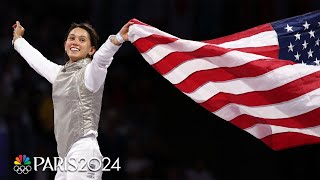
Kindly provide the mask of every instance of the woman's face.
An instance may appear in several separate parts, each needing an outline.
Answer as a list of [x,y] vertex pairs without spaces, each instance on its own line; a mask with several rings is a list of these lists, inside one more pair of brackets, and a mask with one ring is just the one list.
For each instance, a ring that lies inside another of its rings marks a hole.
[[69,33],[66,41],[65,42],[65,51],[72,62],[75,62],[81,59],[88,57],[88,55],[93,55],[96,49],[92,46],[91,45],[89,33],[84,29],[77,27],[70,31],[70,33]]

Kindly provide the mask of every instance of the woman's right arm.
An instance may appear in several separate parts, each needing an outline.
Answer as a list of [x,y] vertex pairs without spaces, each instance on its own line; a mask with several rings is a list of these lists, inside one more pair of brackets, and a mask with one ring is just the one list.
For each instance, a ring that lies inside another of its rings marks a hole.
[[20,25],[21,24],[17,21],[15,25],[13,26],[14,30],[13,35],[13,42],[14,48],[27,62],[34,70],[42,76],[44,77],[52,84],[56,78],[60,70],[63,66],[59,65],[56,64],[50,61],[46,58],[37,50],[33,47],[23,38],[22,37],[24,33],[24,28]]

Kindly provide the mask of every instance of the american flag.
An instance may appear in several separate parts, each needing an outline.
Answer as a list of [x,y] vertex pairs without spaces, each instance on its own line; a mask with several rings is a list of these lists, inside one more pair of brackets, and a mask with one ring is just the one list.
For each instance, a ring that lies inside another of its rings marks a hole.
[[179,38],[135,19],[130,20],[135,23],[129,28],[129,39],[138,50],[146,61],[157,71],[183,93],[200,105],[217,116],[244,130],[263,142],[274,150],[278,150],[320,142],[320,55],[319,51],[320,35],[319,29],[320,25],[320,10],[266,24],[227,36],[207,41],[194,41]]

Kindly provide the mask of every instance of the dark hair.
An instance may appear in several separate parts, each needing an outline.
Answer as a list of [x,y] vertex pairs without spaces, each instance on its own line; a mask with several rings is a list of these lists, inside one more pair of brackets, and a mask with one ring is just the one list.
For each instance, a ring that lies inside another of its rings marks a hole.
[[98,46],[99,37],[96,31],[89,23],[85,22],[81,23],[72,23],[66,35],[65,40],[66,41],[68,37],[70,32],[74,29],[78,27],[83,29],[87,31],[88,32],[91,44],[91,46],[94,46],[97,50]]

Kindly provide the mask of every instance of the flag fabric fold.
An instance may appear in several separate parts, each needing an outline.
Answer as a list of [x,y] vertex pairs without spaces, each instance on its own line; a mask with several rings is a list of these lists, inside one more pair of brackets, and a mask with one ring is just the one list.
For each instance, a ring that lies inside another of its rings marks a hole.
[[320,56],[320,10],[265,24],[227,36],[205,41],[194,41],[179,38],[135,19],[130,20],[135,23],[129,28],[129,39],[138,50],[142,56],[152,67],[177,88],[207,110],[249,133],[273,149],[278,150],[320,142]]

